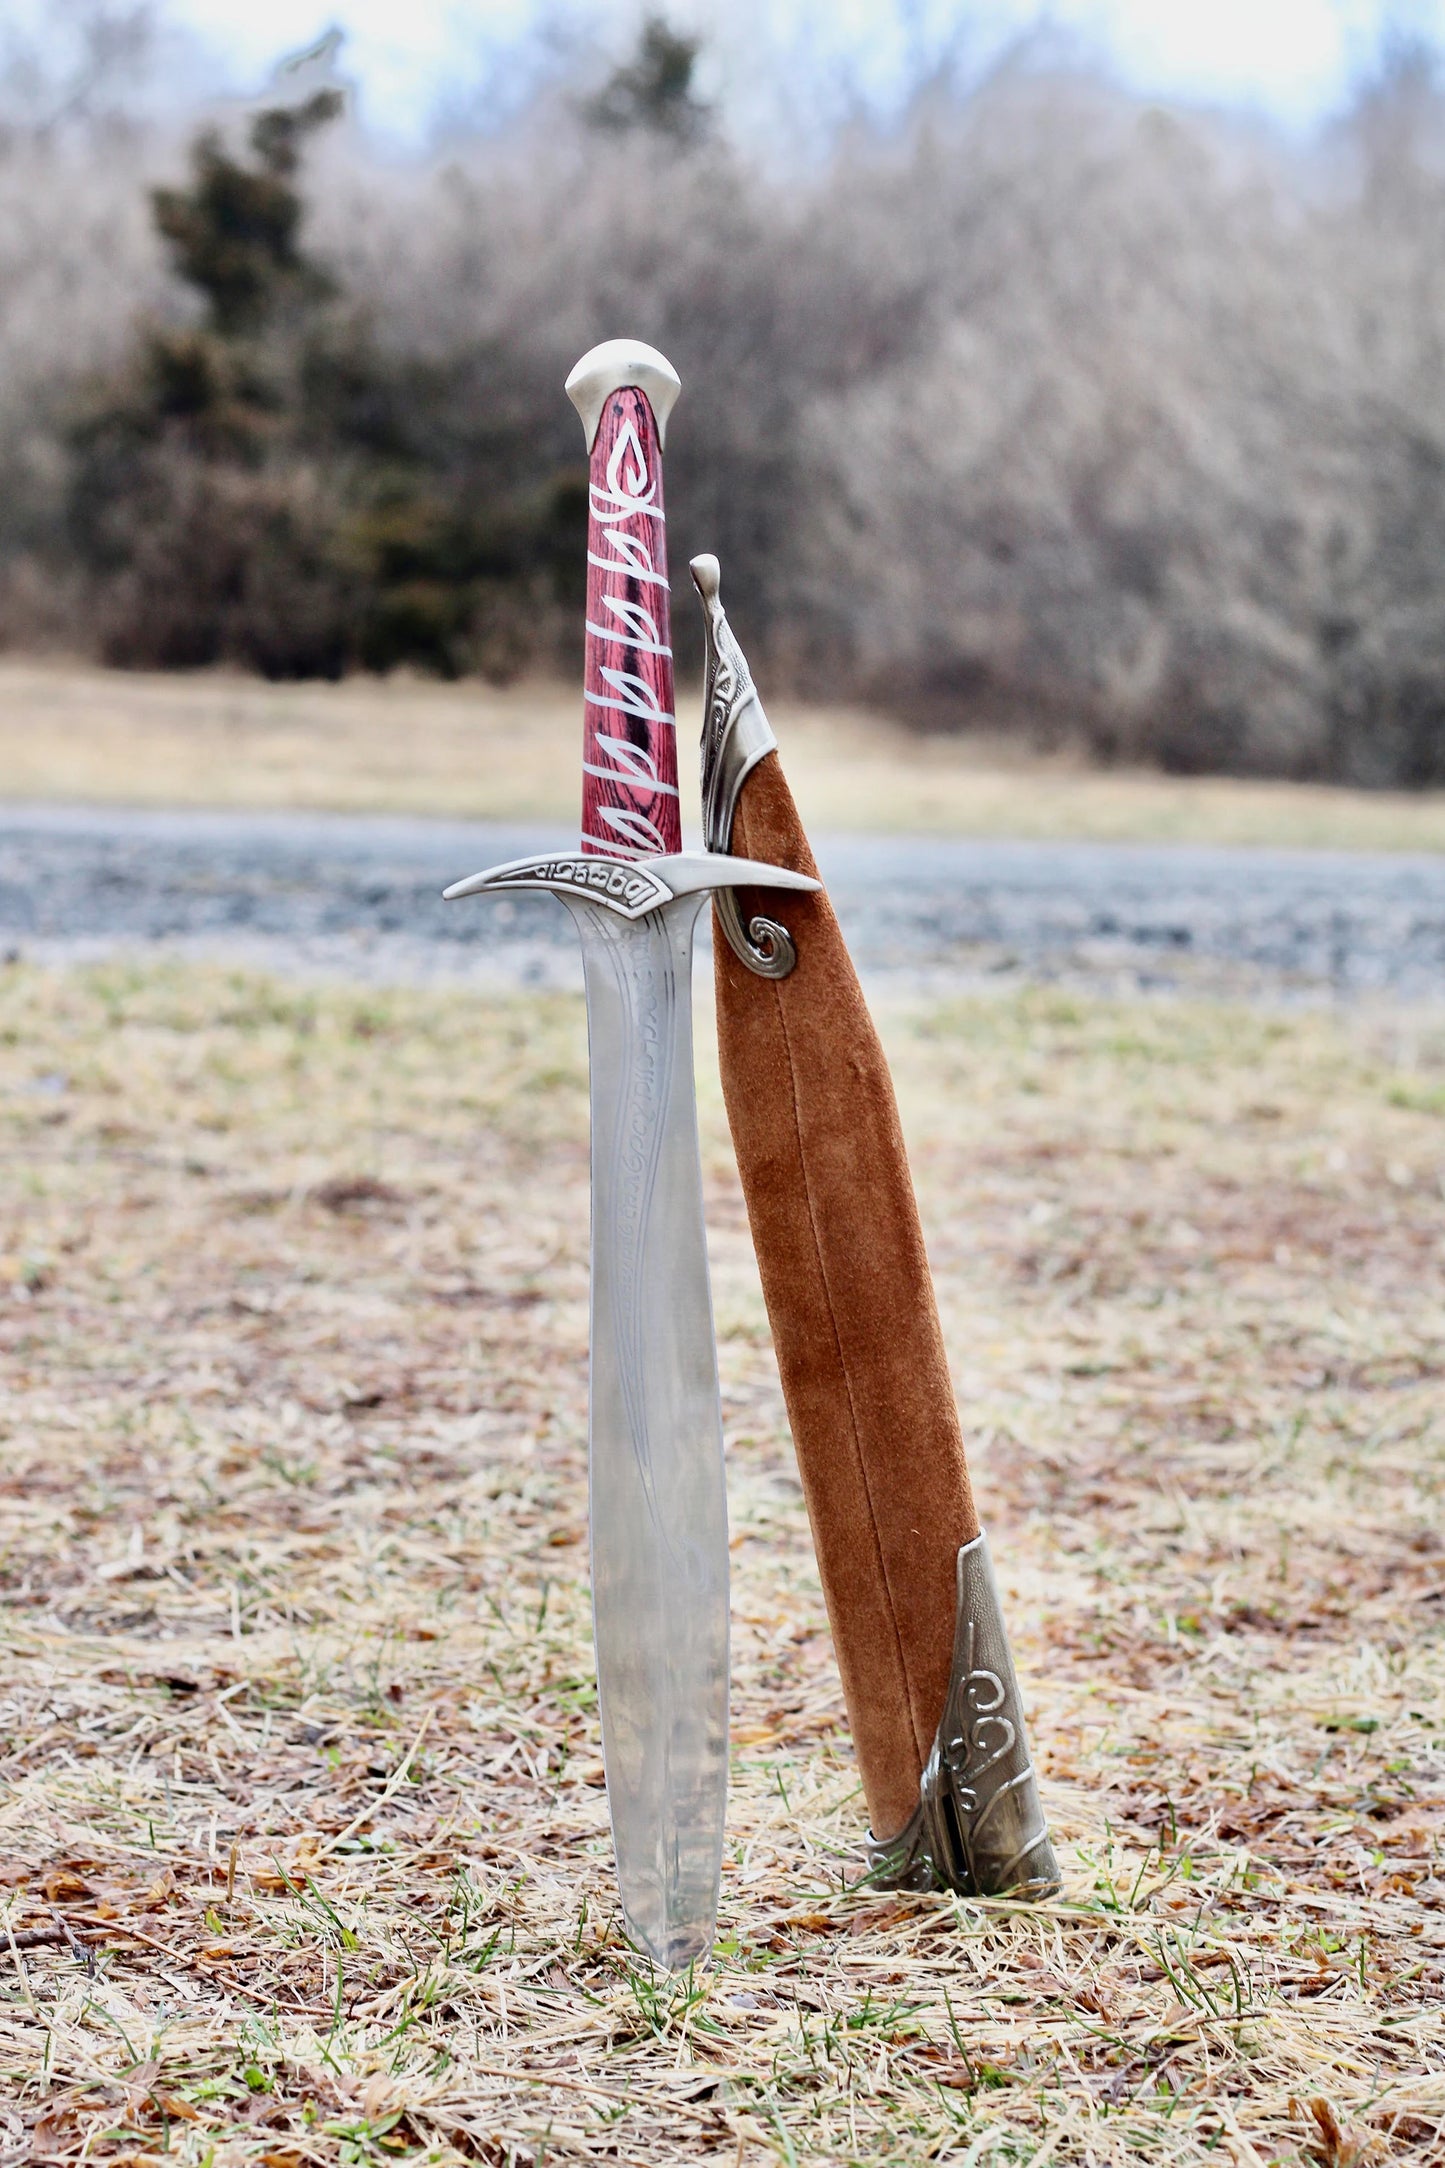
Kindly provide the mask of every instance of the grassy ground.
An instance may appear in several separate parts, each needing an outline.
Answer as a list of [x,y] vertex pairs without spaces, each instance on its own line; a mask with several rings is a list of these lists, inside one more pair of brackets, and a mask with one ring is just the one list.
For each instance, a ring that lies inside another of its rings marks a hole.
[[195,967],[113,965],[62,975],[16,966],[0,977],[3,1734],[0,1738],[0,2122],[16,2160],[203,2163],[556,2162],[1304,2162],[1439,2161],[1445,2148],[1442,1416],[1445,1043],[1424,1024],[1012,997],[888,1015],[951,1342],[1068,1882],[1038,1911],[860,1889],[862,1814],[715,1083],[702,1093],[735,1529],[735,1759],[718,1960],[696,1981],[653,1979],[618,1939],[591,1679],[584,1542],[585,1106],[583,1020],[573,1002],[301,988]]
[[[317,808],[530,820],[571,825],[578,815],[580,703],[575,690],[535,684],[503,691],[400,681],[282,687],[218,675],[150,677],[0,661],[0,794],[7,798],[140,804]],[[1032,760],[999,741],[919,738],[861,711],[812,709],[769,703],[793,785],[813,827],[1051,839],[1078,838],[1426,851],[1445,849],[1445,793],[1412,796],[1214,779],[1174,779],[1147,772],[1091,772],[1072,759]],[[701,700],[682,694],[684,816],[697,820],[693,717]]]

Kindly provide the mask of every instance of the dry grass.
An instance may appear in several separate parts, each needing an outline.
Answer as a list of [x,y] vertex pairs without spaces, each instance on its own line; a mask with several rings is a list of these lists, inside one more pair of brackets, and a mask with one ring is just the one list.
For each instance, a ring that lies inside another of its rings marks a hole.
[[309,989],[206,968],[116,964],[52,976],[22,965],[0,978],[6,1627],[0,2038],[12,2159],[195,2163],[680,2161],[1363,2162],[1445,2156],[1440,1843],[1445,1787],[1440,1371],[1445,1044],[1431,1026],[1014,996],[888,1016],[951,1337],[1068,1880],[1061,1900],[1035,1912],[859,1889],[861,1811],[715,1083],[703,1087],[735,1535],[735,1769],[718,1959],[696,1980],[652,1979],[617,1935],[591,1678],[584,1547],[585,1108],[582,1018],[572,1001]]
[[[280,687],[222,674],[151,676],[0,661],[0,794],[6,798],[156,805],[326,809],[573,823],[578,814],[579,698],[570,688],[532,684],[501,691],[476,684],[450,687],[406,680]],[[1445,848],[1445,793],[1410,795],[1212,778],[1184,780],[1144,771],[1092,771],[1071,758],[1033,759],[998,739],[919,738],[869,713],[770,702],[793,784],[815,827],[1046,839],[1069,838],[1429,851]],[[697,826],[695,761],[684,755],[684,806]],[[700,698],[684,692],[680,712],[700,716]]]

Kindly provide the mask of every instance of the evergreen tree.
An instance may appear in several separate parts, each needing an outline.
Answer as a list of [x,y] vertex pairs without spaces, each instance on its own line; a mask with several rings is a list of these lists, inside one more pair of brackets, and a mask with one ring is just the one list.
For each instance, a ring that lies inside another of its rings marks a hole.
[[263,110],[249,130],[253,162],[248,165],[230,153],[214,130],[203,133],[192,150],[192,185],[186,189],[158,189],[152,192],[153,217],[181,279],[205,299],[209,328],[223,338],[256,329],[288,299],[317,299],[333,291],[325,274],[302,255],[299,240],[304,208],[297,181],[306,138],[340,114],[343,101],[338,91],[322,90],[298,107]]
[[711,125],[711,109],[694,94],[694,74],[702,41],[678,34],[659,16],[645,20],[634,57],[616,70],[585,111],[595,127],[614,133],[643,129],[685,145],[700,141]]
[[152,213],[179,280],[199,306],[192,325],[144,327],[122,376],[101,386],[74,429],[70,529],[95,582],[104,651],[113,662],[167,666],[232,661],[280,677],[409,664],[449,674],[473,669],[504,676],[527,659],[558,595],[575,585],[585,513],[585,474],[549,460],[546,448],[496,421],[476,354],[424,358],[383,350],[365,316],[305,248],[302,179],[306,146],[342,109],[330,89],[256,115],[242,150],[209,129],[194,143],[187,185],[153,191]]

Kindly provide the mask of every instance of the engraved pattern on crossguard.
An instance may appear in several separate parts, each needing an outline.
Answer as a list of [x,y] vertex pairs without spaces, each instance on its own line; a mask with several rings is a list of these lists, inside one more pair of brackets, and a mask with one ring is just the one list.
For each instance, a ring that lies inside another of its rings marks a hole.
[[[719,599],[720,573],[716,557],[703,555],[691,560],[690,570],[705,613],[706,675],[702,745],[702,801],[705,847],[710,851],[729,852],[737,802],[746,776],[777,745],[745,660]],[[786,928],[771,918],[755,914],[745,926],[735,891],[719,889],[713,898],[717,919],[731,949],[750,970],[769,980],[789,976],[796,963],[796,948]]]
[[922,1890],[945,1888],[972,1895],[1040,1898],[1058,1889],[1060,1880],[1031,1761],[1021,1701],[986,1538],[983,1533],[958,1551],[958,1601],[953,1666],[943,1715],[920,1785],[920,1804],[904,1830],[890,1840],[869,1839],[870,1879],[883,1886]]

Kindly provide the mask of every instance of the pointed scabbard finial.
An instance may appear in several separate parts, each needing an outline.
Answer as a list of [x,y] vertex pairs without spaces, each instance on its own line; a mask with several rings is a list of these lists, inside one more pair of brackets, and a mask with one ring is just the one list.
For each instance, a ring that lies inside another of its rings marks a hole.
[[583,420],[589,454],[593,447],[608,398],[618,389],[634,386],[645,393],[657,424],[659,445],[665,448],[667,419],[682,387],[676,371],[662,354],[642,341],[622,339],[600,343],[582,356],[566,379],[565,390]]
[[[703,554],[691,559],[689,568],[704,612],[706,664],[701,783],[705,846],[711,852],[729,853],[737,801],[749,773],[777,745],[746,662],[720,601],[720,568],[716,556]],[[787,976],[796,964],[796,949],[790,933],[778,921],[758,915],[745,922],[734,890],[719,890],[714,898],[717,919],[730,948],[756,975],[777,980]]]

